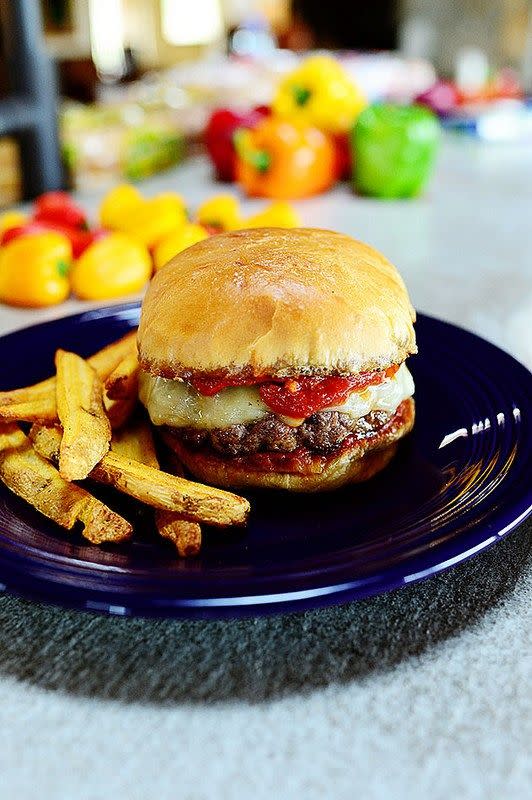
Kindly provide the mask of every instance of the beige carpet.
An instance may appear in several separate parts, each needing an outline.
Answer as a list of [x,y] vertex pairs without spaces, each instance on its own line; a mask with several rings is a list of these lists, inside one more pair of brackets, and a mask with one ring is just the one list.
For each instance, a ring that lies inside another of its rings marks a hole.
[[430,581],[348,606],[286,616],[228,622],[184,622],[101,617],[42,606],[6,596],[0,598],[0,796],[9,800],[99,800],[238,798],[351,798],[360,790],[363,798],[497,800],[528,798],[532,772],[523,743],[532,737],[531,677],[532,525],[525,526],[479,557]]

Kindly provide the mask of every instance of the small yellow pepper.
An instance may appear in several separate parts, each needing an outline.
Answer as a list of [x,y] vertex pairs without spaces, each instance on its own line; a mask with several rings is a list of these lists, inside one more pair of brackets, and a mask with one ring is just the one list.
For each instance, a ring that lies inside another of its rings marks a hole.
[[144,199],[138,190],[133,186],[129,184],[120,184],[108,192],[103,199],[99,209],[100,223],[102,227],[110,230],[119,229],[126,223],[133,208],[143,203]]
[[241,228],[275,227],[288,228],[299,227],[301,223],[300,217],[292,205],[284,201],[276,201],[267,206],[266,208],[244,220],[241,224]]
[[12,228],[24,225],[28,221],[28,216],[21,212],[13,210],[15,211],[7,211],[0,215],[0,236],[6,231]]
[[10,242],[0,250],[0,301],[17,306],[34,307],[45,307],[63,302],[71,292],[67,276],[72,260],[72,249],[70,241],[64,236],[55,232],[44,232],[27,236],[22,236]]
[[200,225],[192,223],[188,223],[180,229],[164,238],[156,247],[154,251],[154,261],[155,269],[158,270],[174,257],[178,253],[208,237],[207,231]]
[[171,193],[164,193],[133,207],[124,223],[120,226],[120,230],[135,239],[148,248],[153,248],[164,238],[187,223],[187,216],[185,203],[179,195]]
[[208,228],[212,228],[218,232],[223,231],[234,230],[241,227],[242,220],[238,201],[232,194],[219,194],[210,198],[200,205],[197,211],[197,221]]
[[329,133],[341,133],[351,129],[358,115],[367,104],[367,100],[340,63],[330,56],[318,55],[306,59],[295,69],[282,79],[272,104],[272,109],[275,115],[293,120],[298,120],[317,127]]
[[122,233],[116,232],[98,240],[88,247],[72,267],[71,276],[71,283],[74,294],[81,299],[88,300],[110,299],[139,292],[149,280],[152,270],[151,257],[146,247]]

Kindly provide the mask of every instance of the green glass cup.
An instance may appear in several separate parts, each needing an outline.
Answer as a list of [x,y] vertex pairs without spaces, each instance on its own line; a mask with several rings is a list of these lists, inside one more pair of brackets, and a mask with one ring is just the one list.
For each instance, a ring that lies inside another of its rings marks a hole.
[[354,167],[353,174],[353,187],[358,193],[379,198],[407,198],[416,196],[421,192],[432,172],[439,144],[440,128],[438,118],[427,108],[415,105],[405,106],[386,104],[374,104],[367,107],[359,116],[351,134],[351,144]]

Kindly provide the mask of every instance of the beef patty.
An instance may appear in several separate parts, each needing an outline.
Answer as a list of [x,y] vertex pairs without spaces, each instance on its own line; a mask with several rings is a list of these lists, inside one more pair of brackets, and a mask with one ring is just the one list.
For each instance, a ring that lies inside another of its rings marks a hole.
[[292,452],[303,446],[314,453],[329,454],[339,447],[345,438],[352,435],[361,439],[377,431],[390,419],[390,415],[382,411],[375,411],[359,419],[354,419],[349,415],[335,411],[323,411],[310,416],[298,427],[289,426],[275,415],[270,415],[254,423],[233,425],[228,427],[208,430],[188,427],[168,429],[190,449],[198,450],[209,446],[220,454],[228,456],[242,456],[260,452]]

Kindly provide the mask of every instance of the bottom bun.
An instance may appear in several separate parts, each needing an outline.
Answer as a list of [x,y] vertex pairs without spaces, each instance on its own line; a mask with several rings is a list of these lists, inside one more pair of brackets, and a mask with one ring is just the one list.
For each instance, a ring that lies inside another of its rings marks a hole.
[[186,447],[169,432],[162,432],[164,441],[194,477],[203,482],[220,487],[237,489],[255,487],[286,490],[300,492],[315,492],[333,490],[350,483],[362,482],[369,479],[387,466],[397,451],[398,441],[412,430],[415,413],[414,400],[410,399],[402,403],[400,418],[385,435],[371,439],[366,442],[358,442],[355,446],[325,460],[321,459],[319,470],[302,472],[264,471],[255,469],[242,458],[235,459],[223,458],[213,452],[194,451]]

